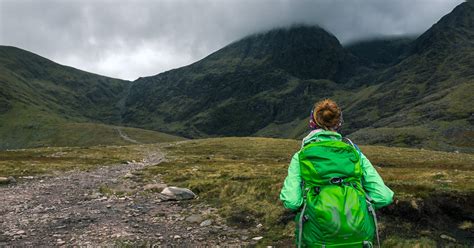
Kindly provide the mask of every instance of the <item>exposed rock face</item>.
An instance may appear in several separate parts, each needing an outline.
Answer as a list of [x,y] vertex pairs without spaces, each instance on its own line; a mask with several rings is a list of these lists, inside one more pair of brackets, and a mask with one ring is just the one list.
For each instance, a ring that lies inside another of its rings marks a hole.
[[173,187],[167,187],[163,189],[164,190],[160,193],[168,197],[168,200],[188,200],[193,199],[197,196],[190,190],[185,188]]

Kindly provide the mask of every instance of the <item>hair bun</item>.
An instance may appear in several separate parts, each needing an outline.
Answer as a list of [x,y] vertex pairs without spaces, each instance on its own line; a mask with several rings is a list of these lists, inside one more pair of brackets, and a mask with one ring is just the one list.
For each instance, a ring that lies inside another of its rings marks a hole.
[[333,101],[329,99],[325,99],[315,104],[314,109],[314,119],[315,119],[318,126],[325,129],[335,129],[338,127],[341,120],[341,111],[337,104]]

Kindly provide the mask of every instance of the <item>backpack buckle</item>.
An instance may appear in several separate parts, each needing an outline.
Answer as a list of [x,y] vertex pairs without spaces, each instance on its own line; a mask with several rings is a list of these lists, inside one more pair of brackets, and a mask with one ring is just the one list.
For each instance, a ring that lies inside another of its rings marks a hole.
[[343,183],[343,179],[341,178],[332,178],[331,180],[330,178],[330,183],[332,184],[336,184],[338,185]]
[[313,188],[315,194],[319,194],[321,192],[321,188],[318,186],[317,186]]

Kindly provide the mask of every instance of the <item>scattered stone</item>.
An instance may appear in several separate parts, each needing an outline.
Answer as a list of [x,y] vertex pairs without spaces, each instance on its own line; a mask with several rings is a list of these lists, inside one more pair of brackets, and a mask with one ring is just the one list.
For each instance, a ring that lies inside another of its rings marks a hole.
[[157,183],[153,184],[148,184],[143,187],[144,190],[147,190],[159,192],[163,191],[167,186],[168,185],[160,183]]
[[416,199],[415,201],[414,199],[410,201],[410,204],[414,209],[419,210],[419,206],[416,201]]
[[256,227],[259,228],[263,227],[263,225],[259,223]]
[[174,235],[173,238],[176,239],[181,239],[181,236],[179,235]]
[[65,241],[61,239],[57,239],[56,242],[58,245],[64,245],[66,242]]
[[18,230],[20,231],[15,232],[15,235],[24,235],[27,233],[23,230]]
[[245,236],[245,235],[241,237],[241,241],[242,239],[243,241],[248,240],[248,236]]
[[200,223],[200,226],[203,227],[208,226],[212,224],[212,220],[208,219],[209,220],[206,220]]
[[110,205],[105,206],[108,208],[109,208],[113,207]]
[[124,178],[129,179],[134,177],[134,176],[131,172],[127,172],[124,176]]
[[99,192],[94,192],[93,194],[89,195],[89,199],[97,199],[101,197],[103,195]]
[[0,184],[6,184],[10,183],[10,182],[9,178],[5,177],[0,177]]
[[187,200],[195,198],[196,196],[192,191],[186,188],[171,187],[167,187],[160,193],[164,195],[169,199],[165,199],[168,200]]
[[32,176],[23,176],[19,178],[23,179],[34,179],[34,177]]
[[193,229],[192,227],[187,227],[186,230],[189,231]]
[[17,182],[15,178],[11,176],[9,178],[8,176],[9,183],[16,183]]
[[474,225],[473,226],[473,222],[469,221],[465,221],[463,222],[459,225],[459,229],[464,230],[468,230],[472,229]]
[[456,242],[456,239],[450,236],[443,234],[441,234],[440,237],[442,239],[447,240],[451,242]]
[[186,218],[186,221],[192,223],[199,223],[203,221],[203,220],[202,216],[201,216],[197,214],[193,214]]
[[259,237],[255,237],[251,239],[257,241],[263,239],[263,237],[261,236],[257,236]]

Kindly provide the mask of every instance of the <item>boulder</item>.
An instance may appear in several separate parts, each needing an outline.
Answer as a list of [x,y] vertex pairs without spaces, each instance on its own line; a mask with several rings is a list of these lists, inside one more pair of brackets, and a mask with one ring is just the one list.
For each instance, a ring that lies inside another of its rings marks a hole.
[[197,214],[194,214],[189,216],[186,219],[187,222],[194,223],[199,223],[203,221],[203,220],[202,216],[201,216]]
[[0,177],[0,184],[3,184],[16,183],[16,181],[14,177]]
[[185,200],[194,199],[196,196],[192,191],[186,188],[172,187],[167,187],[163,189],[161,193],[162,195],[166,196],[167,199],[165,200]]

